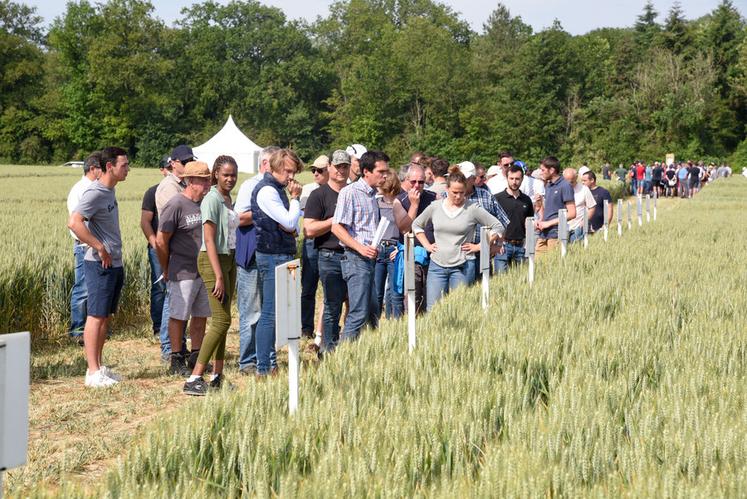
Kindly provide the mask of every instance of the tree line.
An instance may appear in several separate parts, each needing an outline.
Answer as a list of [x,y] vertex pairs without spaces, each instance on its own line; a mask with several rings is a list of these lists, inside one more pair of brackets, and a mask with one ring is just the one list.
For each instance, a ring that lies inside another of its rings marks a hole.
[[727,160],[747,166],[747,23],[731,0],[723,0],[707,15],[690,21],[676,1],[666,15],[657,12],[649,1],[631,27],[598,29],[573,37],[558,22],[538,32],[498,2],[479,34],[447,6],[430,0],[349,0],[333,3],[328,16],[311,23],[289,20],[282,10],[253,1],[233,1],[225,6],[209,0],[184,9],[172,27],[155,16],[153,5],[146,0],[72,1],[47,28],[34,8],[7,0],[0,0],[0,162],[36,164],[80,159],[93,150],[115,143],[127,149],[135,163],[151,167],[176,143],[199,144],[217,132],[230,112],[241,129],[260,145],[277,144],[294,148],[304,158],[355,142],[388,151],[394,160],[404,160],[414,149],[445,157],[493,163],[497,150],[510,149],[516,157],[535,163],[549,153],[571,163],[627,163],[637,158],[660,159],[664,152],[673,152],[680,158]]

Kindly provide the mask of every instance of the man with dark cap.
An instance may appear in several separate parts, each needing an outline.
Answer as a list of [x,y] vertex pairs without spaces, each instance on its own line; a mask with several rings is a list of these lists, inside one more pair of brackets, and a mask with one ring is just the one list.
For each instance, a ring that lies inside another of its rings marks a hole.
[[[172,169],[158,185],[155,195],[156,212],[160,214],[167,203],[175,196],[182,193],[187,185],[183,179],[186,164],[194,160],[195,158],[191,148],[187,145],[182,144],[175,147],[172,151],[170,156]],[[161,356],[163,361],[170,362],[172,351],[168,329],[169,319],[170,315],[169,310],[169,296],[167,291],[164,298],[160,328]],[[186,352],[186,334],[180,351]],[[189,354],[188,360],[196,360],[196,355]],[[189,367],[190,371],[194,366],[193,365]]]
[[[154,335],[159,335],[164,301],[166,290],[166,282],[161,278],[162,270],[157,256],[155,244],[158,227],[158,215],[155,198],[159,184],[155,184],[145,191],[141,208],[141,219],[140,226],[148,244],[148,255],[150,270],[150,312]],[[160,174],[165,177],[172,171],[170,156],[164,156],[159,165]]]

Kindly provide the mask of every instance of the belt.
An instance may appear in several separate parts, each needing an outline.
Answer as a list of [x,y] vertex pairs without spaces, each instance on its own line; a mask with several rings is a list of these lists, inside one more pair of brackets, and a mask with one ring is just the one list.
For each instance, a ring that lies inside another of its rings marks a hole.
[[504,239],[504,242],[507,243],[517,246],[523,245],[525,241],[524,239],[520,240]]
[[341,249],[335,249],[323,248],[319,248],[318,252],[328,252],[338,254],[343,254],[345,250]]
[[381,245],[386,246],[384,247],[397,246],[398,242],[399,241],[393,240],[383,240],[382,242],[381,240]]

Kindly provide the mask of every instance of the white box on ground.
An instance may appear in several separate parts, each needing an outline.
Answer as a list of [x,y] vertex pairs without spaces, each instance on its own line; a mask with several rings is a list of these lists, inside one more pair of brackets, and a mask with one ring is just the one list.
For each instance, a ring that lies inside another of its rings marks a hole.
[[275,277],[276,295],[275,306],[276,338],[275,344],[278,349],[288,344],[290,339],[300,339],[301,325],[301,309],[300,305],[301,283],[301,273],[300,260],[297,259],[275,267]]
[[0,471],[21,466],[26,464],[28,441],[28,417],[30,374],[30,332],[8,334],[0,335]]

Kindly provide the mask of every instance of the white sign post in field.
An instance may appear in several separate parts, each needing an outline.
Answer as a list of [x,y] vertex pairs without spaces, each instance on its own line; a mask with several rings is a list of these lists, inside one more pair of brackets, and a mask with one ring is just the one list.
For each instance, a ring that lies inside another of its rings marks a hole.
[[589,222],[588,211],[585,205],[583,211],[583,222],[582,226],[583,234],[583,243],[584,249],[588,249],[588,244]]
[[528,260],[528,282],[531,287],[534,281],[535,262],[534,260],[535,256],[536,240],[535,226],[534,228],[535,218],[531,217],[525,220],[525,255]]
[[657,219],[657,210],[658,190],[654,188],[653,208],[653,220],[656,221]]
[[569,237],[569,231],[567,217],[567,209],[561,209],[558,213],[559,222],[558,229],[558,237],[560,241],[561,257],[564,259],[567,253],[567,248]]
[[416,342],[416,319],[415,288],[415,258],[414,260],[415,236],[411,233],[407,233],[404,238],[404,287],[407,297],[408,331],[408,347],[410,354],[414,350]]
[[627,201],[627,220],[628,230],[630,231],[632,228],[632,205],[631,201]]
[[636,197],[637,203],[637,211],[638,225],[642,227],[643,221],[643,212],[642,201],[642,197],[643,196],[639,195]]
[[293,414],[297,411],[299,396],[299,369],[300,365],[299,344],[301,333],[301,282],[300,261],[297,259],[275,267],[275,307],[276,329],[276,349],[288,345],[289,387],[289,413]]
[[617,220],[618,236],[622,238],[622,234],[623,208],[623,203],[621,199],[618,199],[617,206]]
[[0,335],[0,499],[3,494],[3,474],[5,470],[21,466],[26,463],[28,440],[28,408],[30,377],[30,335],[27,331],[19,333]]
[[483,310],[487,310],[488,306],[489,298],[490,261],[490,227],[481,227],[480,252],[480,270],[482,274],[482,304]]
[[604,241],[606,242],[608,241],[609,223],[608,224],[609,218],[609,212],[610,208],[608,200],[604,200],[603,205],[603,227]]
[[647,193],[646,198],[646,219],[647,223],[651,223],[651,195]]

